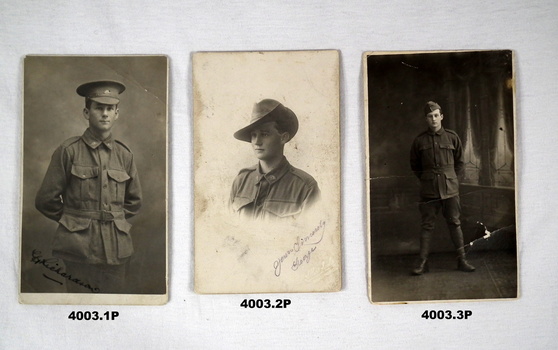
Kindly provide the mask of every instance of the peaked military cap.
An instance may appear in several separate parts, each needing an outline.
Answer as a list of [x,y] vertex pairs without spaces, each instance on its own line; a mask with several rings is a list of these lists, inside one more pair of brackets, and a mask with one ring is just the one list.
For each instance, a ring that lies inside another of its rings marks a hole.
[[438,109],[440,110],[440,113],[442,113],[442,110],[438,103],[432,101],[428,101],[424,107],[424,114],[426,115]]
[[125,86],[122,83],[114,81],[94,81],[96,82],[91,82],[80,85],[76,90],[79,95],[92,100],[99,103],[113,105],[120,103],[119,95],[125,90]]
[[241,129],[234,133],[235,138],[242,141],[251,142],[251,132],[255,127],[268,122],[276,121],[284,127],[289,134],[289,141],[293,138],[298,130],[298,126],[299,126],[297,117],[294,112],[276,100],[270,99],[264,99],[254,105],[249,125]]

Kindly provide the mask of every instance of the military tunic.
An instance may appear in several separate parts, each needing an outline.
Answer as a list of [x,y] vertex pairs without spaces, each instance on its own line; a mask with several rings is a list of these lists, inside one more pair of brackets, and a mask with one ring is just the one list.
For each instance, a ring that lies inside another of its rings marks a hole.
[[421,226],[423,230],[430,231],[434,230],[436,217],[441,208],[444,217],[451,230],[457,229],[460,225],[460,215],[461,209],[459,199],[459,187],[458,176],[464,171],[464,159],[461,141],[455,131],[442,128],[435,133],[429,129],[416,137],[411,148],[410,161],[412,170],[420,180],[421,186],[420,192],[421,200],[419,204],[422,220]]
[[410,159],[411,167],[416,176],[420,179],[421,185],[421,189],[420,193],[421,197],[430,199],[437,198],[445,199],[459,195],[459,187],[458,176],[464,171],[464,159],[461,141],[454,131],[442,128],[436,132],[429,130],[422,133],[415,138],[411,150]]
[[301,170],[293,167],[284,156],[279,166],[266,174],[262,173],[259,164],[241,170],[233,182],[230,198],[230,205],[233,211],[245,217],[261,219],[294,218],[318,200],[320,196],[320,191],[317,183],[312,176]]
[[47,217],[60,223],[53,242],[53,255],[71,262],[90,264],[119,265],[126,262],[133,252],[132,240],[130,234],[131,225],[126,219],[138,214],[141,204],[141,187],[133,155],[127,146],[111,137],[101,141],[95,138],[88,128],[81,137],[74,137],[65,141],[54,153],[42,184],[36,196],[36,208]]

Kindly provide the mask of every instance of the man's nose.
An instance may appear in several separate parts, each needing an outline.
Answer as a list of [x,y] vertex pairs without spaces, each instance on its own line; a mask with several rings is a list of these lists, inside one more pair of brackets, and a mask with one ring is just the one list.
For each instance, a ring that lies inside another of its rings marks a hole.
[[259,145],[261,145],[262,141],[261,136],[259,135],[255,135],[253,138],[253,140],[254,144]]

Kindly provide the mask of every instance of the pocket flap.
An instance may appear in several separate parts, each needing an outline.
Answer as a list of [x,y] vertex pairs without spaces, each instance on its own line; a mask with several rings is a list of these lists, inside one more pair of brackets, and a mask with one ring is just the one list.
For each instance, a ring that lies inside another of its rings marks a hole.
[[91,222],[91,218],[86,218],[69,215],[64,213],[59,221],[59,223],[62,225],[70,232],[75,232],[82,231],[89,228]]
[[455,148],[453,144],[440,144],[439,147],[443,149],[446,149],[455,150]]
[[419,146],[419,150],[422,151],[422,150],[431,149],[432,147],[432,145],[430,144],[423,144]]
[[124,219],[116,219],[115,218],[114,223],[118,230],[127,234],[129,234],[132,226],[129,222]]
[[109,177],[110,177],[116,181],[117,182],[122,182],[126,181],[131,178],[130,177],[125,171],[121,170],[108,169],[107,172]]
[[79,178],[84,179],[93,178],[98,176],[99,172],[99,171],[98,167],[83,166],[72,164],[71,174]]
[[302,207],[298,203],[292,202],[270,201],[265,204],[265,210],[279,217],[284,217],[293,216],[298,214],[302,212]]
[[238,211],[243,207],[253,202],[253,201],[248,198],[242,197],[235,197],[232,204],[232,207],[234,211]]

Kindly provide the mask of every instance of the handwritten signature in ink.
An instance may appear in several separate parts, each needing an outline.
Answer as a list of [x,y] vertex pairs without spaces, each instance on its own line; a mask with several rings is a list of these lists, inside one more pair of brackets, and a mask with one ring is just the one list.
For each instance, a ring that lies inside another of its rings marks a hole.
[[[63,271],[62,267],[58,265],[59,259],[57,258],[43,258],[41,250],[34,249],[32,252],[32,256],[31,261],[35,264],[42,265],[47,269],[70,281],[90,290],[94,293],[99,293],[100,289],[96,287],[92,287],[91,285],[84,282],[79,279],[74,277],[70,274]],[[61,282],[55,281],[59,283]]]
[[[284,262],[292,255],[294,258],[292,262],[291,269],[296,272],[302,264],[309,263],[311,259],[311,255],[315,252],[319,244],[322,240],[324,236],[326,222],[322,219],[319,224],[307,235],[302,237],[298,236],[290,249],[287,250],[279,257],[275,260],[273,264],[275,276],[279,277],[281,275],[283,262]],[[297,253],[305,251],[301,256]]]

